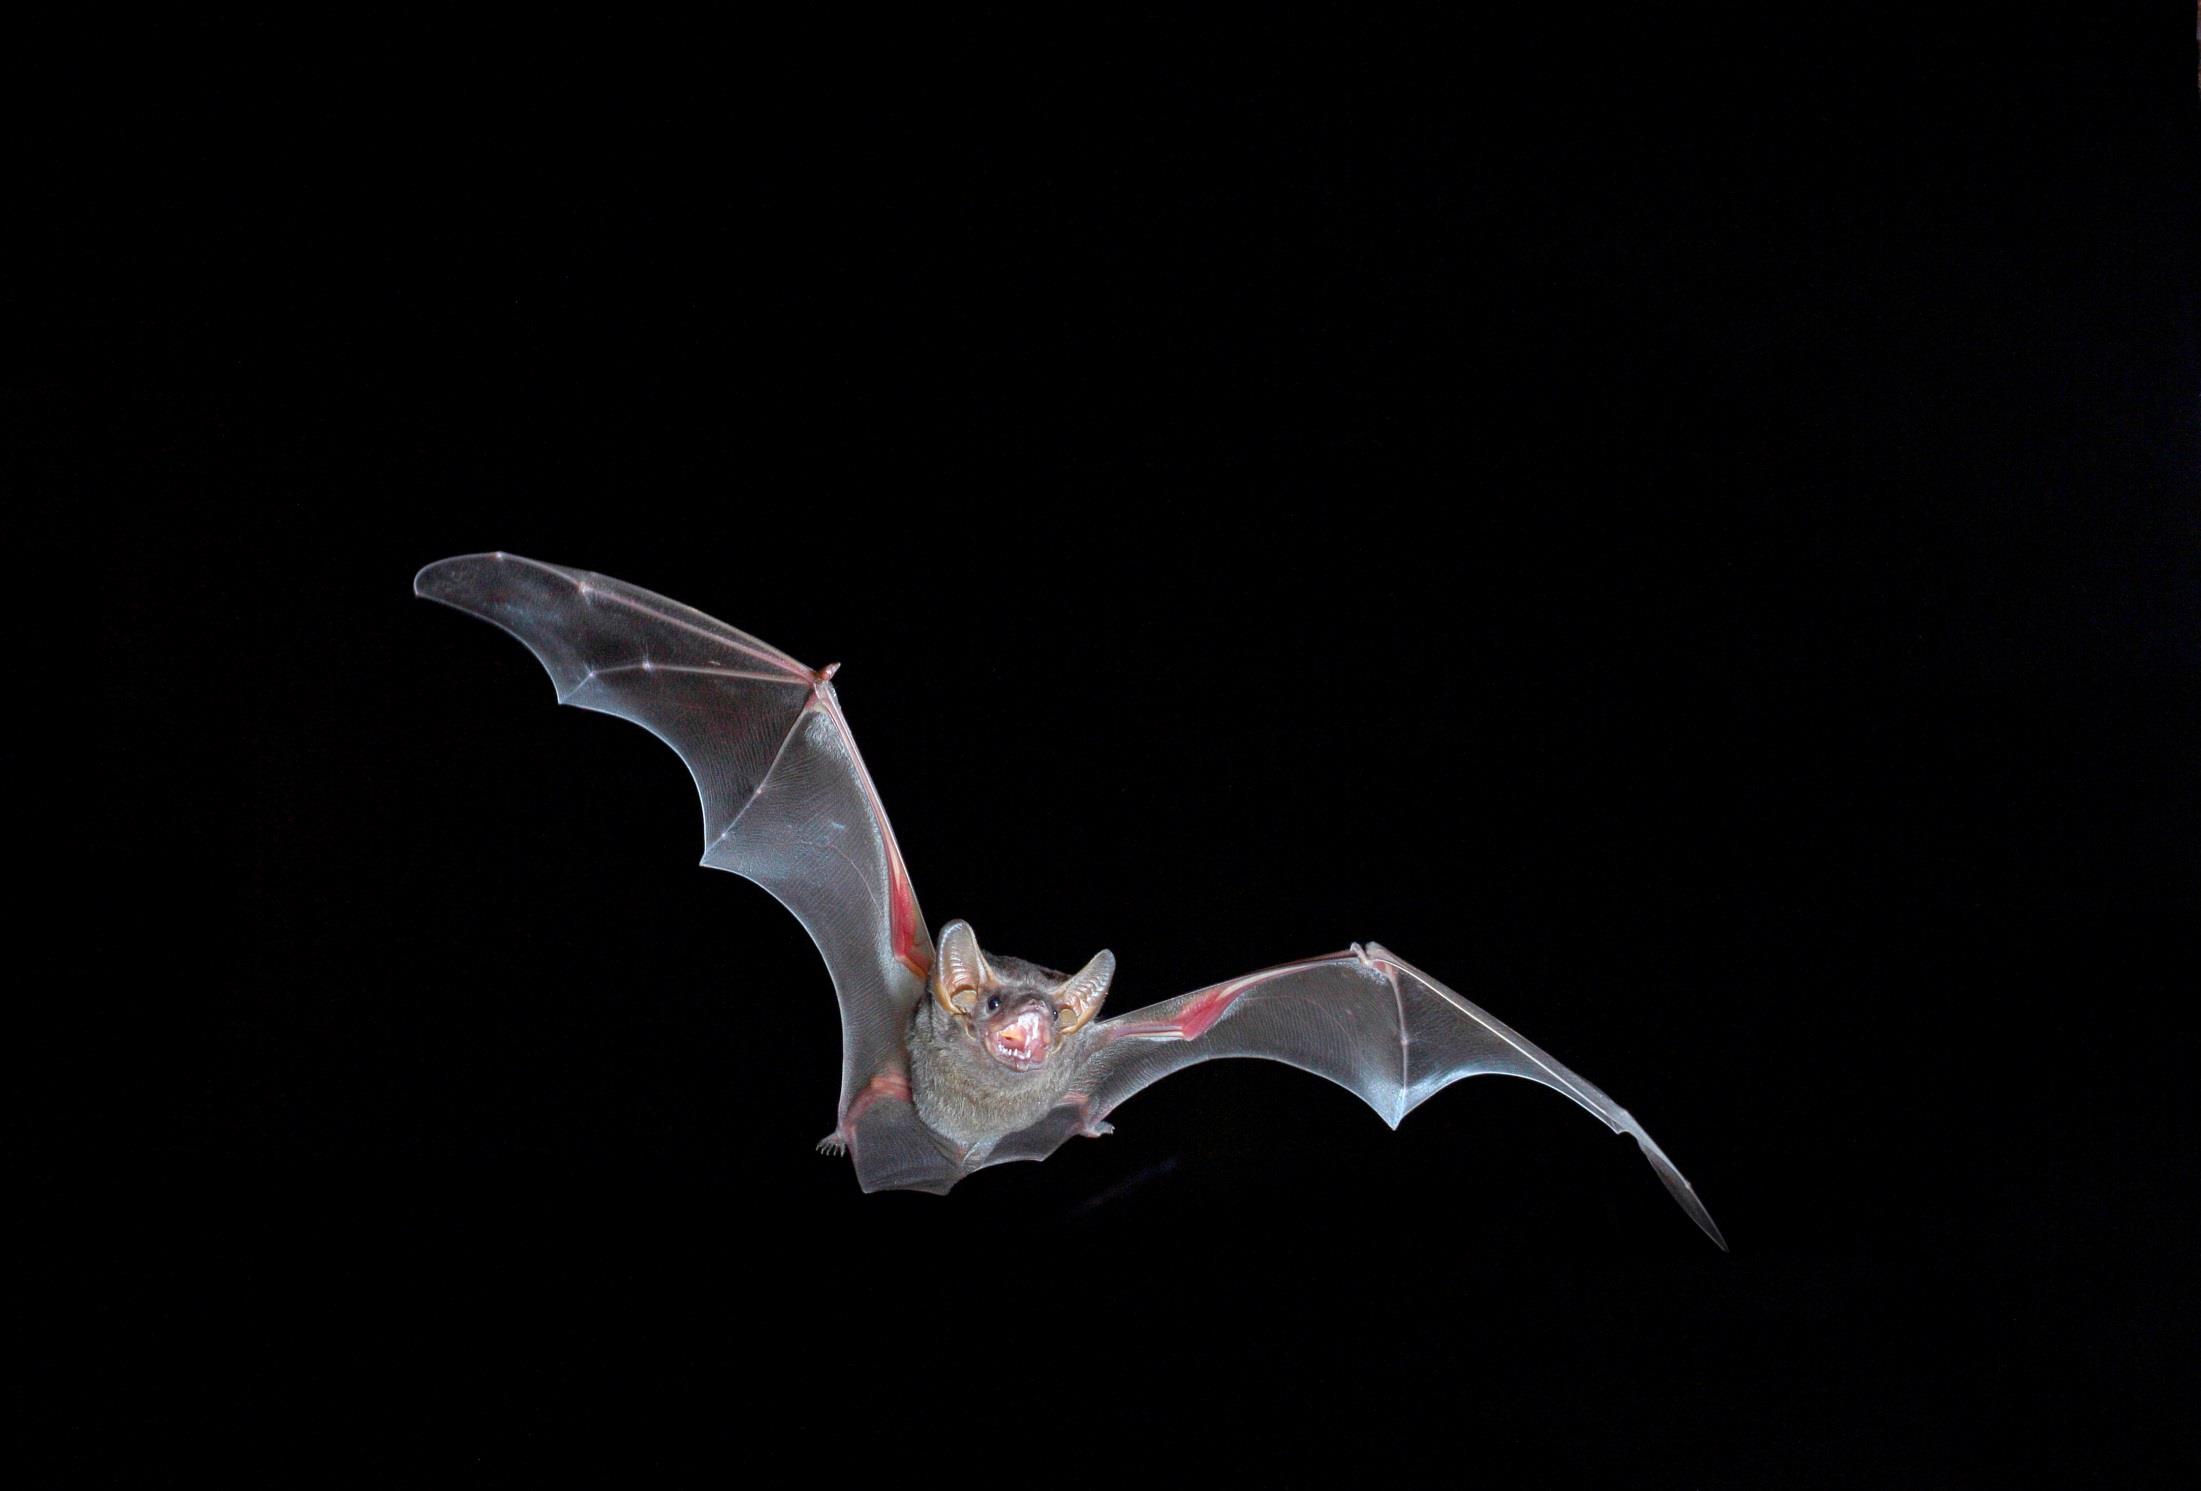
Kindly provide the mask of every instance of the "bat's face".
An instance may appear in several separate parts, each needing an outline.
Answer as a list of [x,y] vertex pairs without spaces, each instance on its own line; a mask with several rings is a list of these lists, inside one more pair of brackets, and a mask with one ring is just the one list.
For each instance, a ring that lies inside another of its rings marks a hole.
[[979,1016],[974,1023],[974,1034],[990,1057],[1014,1071],[1029,1071],[1044,1065],[1057,1046],[1059,1029],[1064,1019],[1064,1010],[1040,992],[995,990],[983,996],[978,1005]]
[[968,923],[956,920],[945,929],[933,971],[932,992],[939,1004],[953,1015],[991,1060],[1012,1072],[1031,1072],[1059,1059],[1101,1007],[1114,969],[1113,955],[1104,951],[1076,974],[1065,975],[1019,959],[984,956]]

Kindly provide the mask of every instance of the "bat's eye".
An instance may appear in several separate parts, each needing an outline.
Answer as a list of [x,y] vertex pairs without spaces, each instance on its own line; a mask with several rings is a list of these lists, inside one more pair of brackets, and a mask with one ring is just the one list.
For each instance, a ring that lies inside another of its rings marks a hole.
[[991,1014],[998,1011],[1002,1002],[1001,997],[996,994],[988,997],[985,1006],[986,1013]]

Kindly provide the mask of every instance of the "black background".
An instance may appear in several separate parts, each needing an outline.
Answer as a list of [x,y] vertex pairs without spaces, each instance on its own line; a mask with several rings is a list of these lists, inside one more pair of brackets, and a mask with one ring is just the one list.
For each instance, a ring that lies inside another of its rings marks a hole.
[[[27,61],[57,93],[21,136],[14,234],[49,266],[13,285],[23,568],[62,577],[33,651],[90,638],[96,725],[61,807],[91,828],[90,927],[42,944],[74,1024],[30,1127],[35,1408],[40,1479],[102,1481],[201,1463],[288,1485],[345,1470],[530,1481],[548,1469],[845,1478],[1210,1473],[1708,1485],[2166,1483],[2195,1461],[2190,939],[2195,901],[2195,106],[2184,26],[1804,10],[1775,17],[1650,8],[1495,20],[823,19],[811,29],[441,31],[211,26],[58,43]],[[570,710],[509,638],[409,596],[419,564],[492,546],[619,576],[701,607],[816,663],[830,662],[934,924],[968,915],[990,945],[1064,967],[1114,947],[1117,1010],[1283,959],[1378,938],[1509,1020],[1627,1103],[1691,1175],[1735,1246],[1722,1256],[1672,1207],[1630,1144],[1528,1083],[1457,1086],[1392,1134],[1347,1095],[1284,1068],[1223,1063],[1142,1095],[1107,1138],[931,1196],[871,1195],[809,1145],[832,1124],[836,1015],[804,933],[755,887],[697,869],[693,788],[645,734]]]

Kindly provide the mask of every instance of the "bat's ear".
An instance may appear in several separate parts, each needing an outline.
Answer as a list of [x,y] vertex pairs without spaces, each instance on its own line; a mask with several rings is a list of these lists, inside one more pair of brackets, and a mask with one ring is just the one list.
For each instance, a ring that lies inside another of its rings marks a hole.
[[1056,1002],[1062,1013],[1061,1033],[1067,1035],[1082,1027],[1099,1011],[1106,997],[1115,971],[1116,961],[1112,951],[1103,950],[1063,985],[1056,995]]
[[957,918],[943,929],[933,972],[932,993],[942,1007],[952,1013],[966,1015],[972,1012],[979,992],[995,980],[984,958],[974,931],[968,922]]

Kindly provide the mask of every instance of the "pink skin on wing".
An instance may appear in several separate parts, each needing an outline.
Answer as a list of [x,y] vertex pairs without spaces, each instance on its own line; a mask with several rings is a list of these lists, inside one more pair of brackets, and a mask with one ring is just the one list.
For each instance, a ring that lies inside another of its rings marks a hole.
[[1191,1041],[1200,1038],[1222,1017],[1245,989],[1258,979],[1248,979],[1216,987],[1191,999],[1172,1021],[1127,1021],[1116,1023],[1111,1032],[1115,1038],[1140,1037]]
[[897,1070],[886,1070],[877,1073],[851,1103],[841,1126],[843,1132],[852,1130],[863,1113],[874,1103],[883,1098],[907,1102],[911,1099],[911,1089],[906,1075]]
[[1224,1014],[1241,992],[1241,988],[1225,985],[1195,998],[1181,1012],[1175,1024],[1185,1040],[1198,1039]]
[[918,914],[912,887],[884,808],[865,768],[829,681],[841,666],[835,662],[814,674],[812,707],[823,709],[831,717],[846,746],[884,846],[889,882],[888,911],[891,952],[898,962],[921,978],[929,974],[933,959],[932,950],[918,934]]
[[913,892],[898,853],[889,840],[891,881],[890,928],[894,953],[897,960],[921,979],[929,975],[932,959],[931,951],[917,937],[917,913]]

